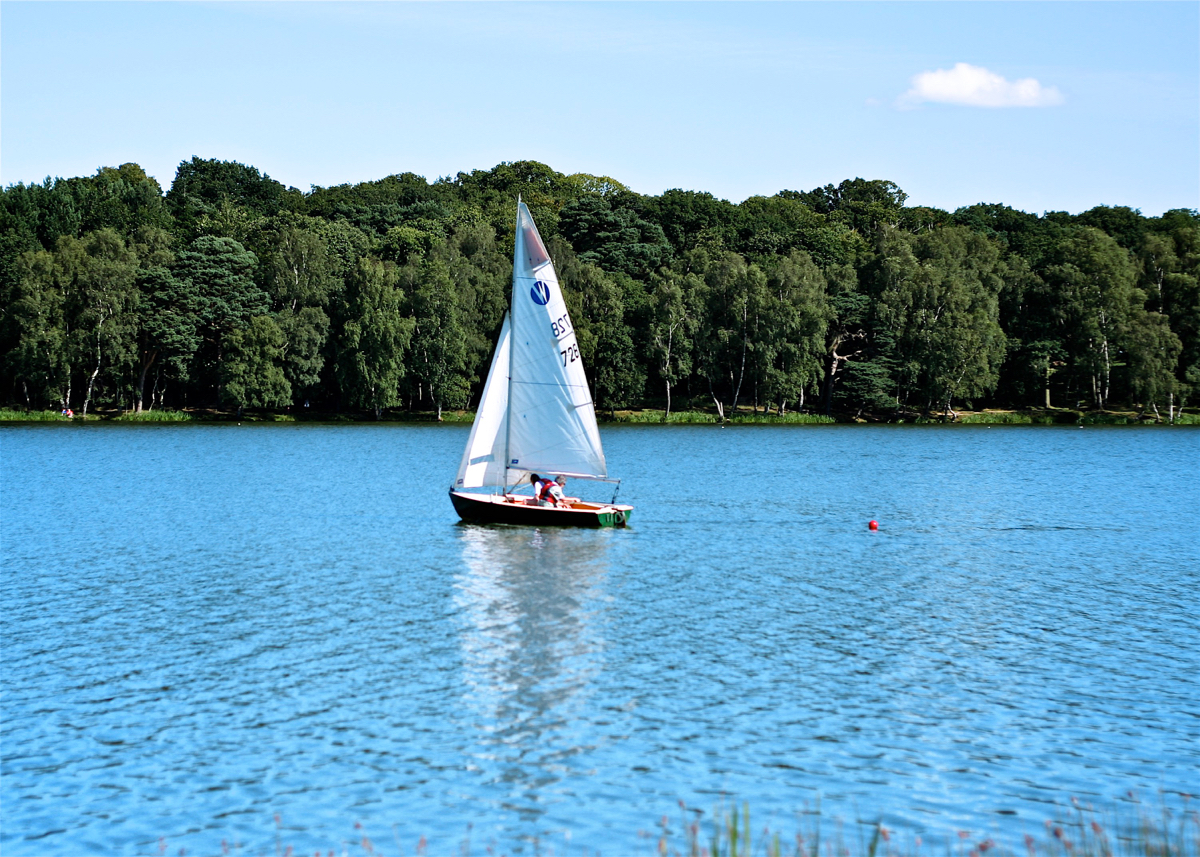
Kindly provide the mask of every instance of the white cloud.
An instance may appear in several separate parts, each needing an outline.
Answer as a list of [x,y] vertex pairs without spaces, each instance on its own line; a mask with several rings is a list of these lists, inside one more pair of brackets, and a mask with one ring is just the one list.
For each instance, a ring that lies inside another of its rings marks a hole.
[[913,77],[911,88],[897,100],[900,107],[913,107],[925,101],[981,107],[1041,107],[1061,104],[1065,100],[1057,88],[1043,85],[1034,78],[1026,78],[1011,82],[986,68],[958,62],[952,69],[942,69],[920,73]]

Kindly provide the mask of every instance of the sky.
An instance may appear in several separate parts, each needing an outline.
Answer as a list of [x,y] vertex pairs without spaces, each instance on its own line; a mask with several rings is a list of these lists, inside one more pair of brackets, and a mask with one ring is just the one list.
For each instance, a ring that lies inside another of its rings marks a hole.
[[16,2],[0,1],[0,185],[93,174],[97,168],[135,161],[167,189],[180,162],[195,156],[238,161],[302,190],[413,172],[431,179],[517,160],[538,160],[561,172],[611,176],[643,195],[675,188],[705,191],[734,202],[787,189],[805,190],[855,177],[892,180],[909,195],[908,203],[945,209],[989,201],[1036,213],[1125,204],[1153,217],[1171,208],[1200,208],[1200,2],[652,2],[215,2]]

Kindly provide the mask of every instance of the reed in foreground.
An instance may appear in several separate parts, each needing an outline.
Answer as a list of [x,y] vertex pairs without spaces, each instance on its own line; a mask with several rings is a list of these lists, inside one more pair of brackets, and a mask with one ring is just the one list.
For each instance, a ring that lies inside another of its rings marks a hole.
[[920,836],[900,834],[880,822],[854,821],[854,834],[849,834],[842,818],[823,816],[819,807],[798,813],[798,831],[789,836],[767,824],[755,835],[748,804],[739,809],[719,807],[705,820],[702,813],[680,802],[681,819],[678,827],[673,827],[666,815],[660,820],[657,833],[641,835],[653,839],[656,853],[684,857],[749,857],[760,854],[776,857],[912,857],[944,854],[948,857],[1170,857],[1200,857],[1200,815],[1187,795],[1181,795],[1177,804],[1161,794],[1157,805],[1142,804],[1132,792],[1126,799],[1101,808],[1070,798],[1070,806],[1061,806],[1034,832],[1025,831],[1017,843],[1006,841],[1001,835],[954,829],[938,839],[925,840]]
[[[1142,803],[1133,792],[1100,808],[1071,797],[1069,803],[1054,805],[1048,817],[1032,831],[1005,821],[1006,833],[950,829],[939,835],[925,837],[900,832],[855,811],[852,818],[822,811],[820,802],[795,812],[795,825],[756,822],[748,805],[719,804],[710,812],[679,802],[679,816],[673,821],[664,814],[657,823],[636,833],[644,846],[633,853],[666,857],[993,857],[1200,857],[1200,816],[1189,795],[1159,795],[1155,803]],[[433,843],[416,830],[404,831],[399,823],[373,830],[357,821],[338,844],[315,852],[318,857],[388,857],[485,854],[495,856],[510,853],[493,840],[489,842],[467,823],[464,837]],[[526,839],[521,854],[531,845],[533,854],[582,856],[618,853],[601,842],[575,843],[567,830]],[[274,852],[281,857],[294,857],[301,853],[286,843],[282,816],[274,814]],[[267,833],[254,846],[222,840],[222,854],[266,854]],[[158,854],[188,852],[171,846],[165,837],[158,840]]]

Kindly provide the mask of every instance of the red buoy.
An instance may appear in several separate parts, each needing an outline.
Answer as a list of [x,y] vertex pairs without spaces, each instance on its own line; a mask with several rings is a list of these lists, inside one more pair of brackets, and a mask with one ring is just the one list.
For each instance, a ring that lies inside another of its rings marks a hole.
[[871,520],[868,525],[870,530],[874,531],[878,531],[878,522],[875,520]]

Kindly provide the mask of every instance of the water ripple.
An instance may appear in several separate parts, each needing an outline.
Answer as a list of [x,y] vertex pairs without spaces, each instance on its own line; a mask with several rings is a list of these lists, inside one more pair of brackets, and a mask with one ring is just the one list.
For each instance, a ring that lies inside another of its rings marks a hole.
[[422,834],[448,852],[466,835],[512,853],[534,852],[571,830],[573,847],[642,852],[637,833],[682,800],[705,810],[732,794],[764,818],[784,819],[815,802],[927,836],[1041,823],[1069,793],[1111,799],[1129,790],[1196,789],[1200,757],[1200,613],[1194,605],[1200,569],[1196,432],[956,429],[643,427],[605,430],[608,452],[638,510],[629,531],[591,533],[457,525],[442,494],[466,435],[462,427],[3,427],[3,681],[0,849],[6,854],[158,853],[159,841],[209,854],[225,839],[255,852],[274,848],[278,812],[283,841],[305,851],[371,838],[412,850]]

